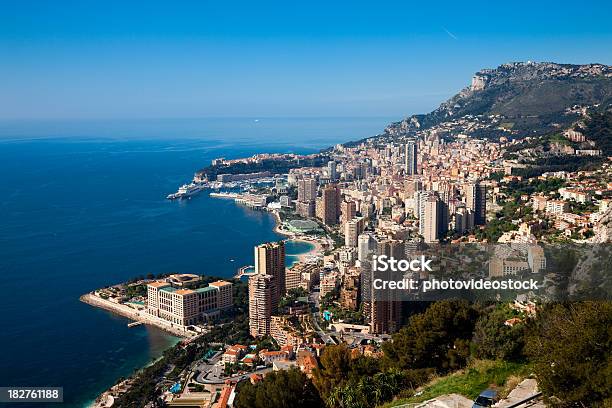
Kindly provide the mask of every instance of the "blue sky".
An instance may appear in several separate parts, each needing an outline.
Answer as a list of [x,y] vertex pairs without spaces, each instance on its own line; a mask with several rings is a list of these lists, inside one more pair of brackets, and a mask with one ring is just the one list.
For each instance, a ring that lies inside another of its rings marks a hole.
[[510,61],[528,60],[573,63],[612,63],[612,2],[517,1],[507,2],[415,2],[215,1],[12,1],[0,0],[0,118],[137,118],[247,116],[405,116],[430,110],[467,84],[475,71]]

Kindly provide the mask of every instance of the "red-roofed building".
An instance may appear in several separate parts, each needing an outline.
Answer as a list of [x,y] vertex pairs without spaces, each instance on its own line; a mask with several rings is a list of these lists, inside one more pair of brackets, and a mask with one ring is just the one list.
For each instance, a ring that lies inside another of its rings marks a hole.
[[297,364],[301,371],[307,375],[311,379],[313,370],[318,367],[318,363],[315,357],[312,352],[305,350],[299,350],[297,357]]
[[233,384],[230,380],[226,380],[225,384],[221,392],[219,399],[215,405],[214,407],[217,408],[227,408],[229,405],[230,398],[235,389],[235,384]]

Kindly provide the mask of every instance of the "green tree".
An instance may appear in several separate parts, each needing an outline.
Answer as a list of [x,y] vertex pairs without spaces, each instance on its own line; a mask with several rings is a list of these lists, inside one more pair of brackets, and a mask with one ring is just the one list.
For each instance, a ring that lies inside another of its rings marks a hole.
[[526,349],[533,363],[539,386],[546,397],[554,396],[562,401],[561,406],[602,406],[611,402],[612,396],[612,302],[577,302],[575,303],[549,305],[539,312],[537,319],[528,328],[529,332]]
[[475,333],[473,341],[476,349],[476,354],[478,358],[510,360],[516,361],[521,359],[524,346],[525,325],[521,322],[512,326],[505,325],[506,320],[517,316],[516,313],[505,304],[497,307],[488,313],[482,315],[476,324]]
[[313,381],[322,398],[326,399],[334,388],[344,385],[349,377],[351,365],[351,359],[350,352],[345,344],[327,346],[324,350],[320,359],[320,367],[313,371]]
[[440,372],[446,372],[464,366],[469,355],[469,347],[478,313],[466,300],[446,300],[433,303],[425,312],[411,317],[407,326],[403,327],[399,332],[393,335],[393,341],[384,343],[385,362],[387,366],[409,369],[434,368]]
[[353,378],[347,382],[344,386],[334,388],[326,400],[328,407],[355,408],[368,408],[377,406],[389,401],[402,389],[404,376],[400,370],[394,369],[384,372],[380,372],[371,376],[362,376]]
[[312,383],[302,372],[297,369],[293,368],[289,370],[284,370],[268,373],[261,382],[254,384],[247,382],[240,385],[235,403],[237,408],[283,408],[287,407],[296,408],[315,408],[324,406],[323,402]]

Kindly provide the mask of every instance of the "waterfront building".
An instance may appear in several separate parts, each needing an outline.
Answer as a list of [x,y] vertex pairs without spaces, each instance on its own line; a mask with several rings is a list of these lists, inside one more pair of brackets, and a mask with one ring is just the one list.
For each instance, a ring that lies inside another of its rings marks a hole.
[[315,216],[315,201],[310,201],[306,202],[302,201],[297,201],[296,204],[296,211],[301,217],[306,218],[311,218]]
[[273,295],[273,302],[277,305],[281,297],[285,295],[286,291],[285,282],[285,245],[284,241],[275,242],[262,244],[255,247],[255,274],[268,275],[273,276],[275,288],[275,292]]
[[182,287],[187,288],[195,286],[201,281],[201,276],[194,274],[170,274],[165,280],[173,286],[176,287]]
[[289,208],[292,207],[292,202],[291,197],[287,196],[288,195],[284,195],[280,197],[280,203],[281,207]]
[[231,307],[233,301],[231,296],[232,286],[231,282],[220,281],[203,288],[194,289],[178,288],[166,281],[157,281],[147,284],[147,313],[176,325],[183,327],[209,321],[218,316],[220,310]]
[[230,282],[224,281],[219,280],[214,282],[209,283],[209,286],[218,289],[217,306],[220,309],[227,309],[233,307],[233,286]]

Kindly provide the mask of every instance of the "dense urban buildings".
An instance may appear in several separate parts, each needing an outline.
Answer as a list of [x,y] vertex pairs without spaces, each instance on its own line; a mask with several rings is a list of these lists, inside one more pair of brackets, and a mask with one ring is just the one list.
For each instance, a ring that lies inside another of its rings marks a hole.
[[[320,166],[290,169],[286,183],[298,191],[293,214],[319,224],[319,242],[325,242],[325,253],[315,261],[298,264],[286,271],[277,262],[264,266],[257,260],[276,257],[269,243],[256,250],[256,271],[274,277],[266,284],[255,286],[261,295],[266,289],[272,292],[272,310],[286,291],[301,288],[311,293],[318,285],[319,297],[334,299],[327,307],[359,311],[358,323],[367,324],[372,334],[394,333],[400,327],[403,318],[399,298],[378,298],[372,293],[373,256],[388,255],[398,259],[416,257],[425,250],[455,243],[519,243],[531,245],[537,242],[545,228],[561,231],[565,237],[584,237],[599,230],[597,224],[612,199],[604,193],[610,186],[594,181],[599,175],[583,171],[579,179],[566,172],[545,173],[538,177],[538,183],[553,179],[560,186],[553,191],[525,194],[519,198],[520,206],[533,211],[524,219],[506,220],[503,228],[511,231],[491,232],[486,221],[497,217],[507,204],[509,194],[508,183],[522,182],[515,170],[523,168],[516,160],[507,160],[503,154],[518,143],[504,137],[494,140],[471,137],[466,134],[482,128],[482,121],[498,122],[499,118],[466,117],[442,123],[427,130],[408,132],[409,123],[388,128],[386,137],[347,146],[336,145]],[[515,276],[529,270],[538,273],[547,269],[546,259],[535,246],[522,255],[501,255],[489,262],[487,274],[493,277]],[[573,128],[561,133],[573,143],[588,143],[581,133]],[[295,227],[292,215],[285,228],[293,233],[310,234]],[[598,211],[592,204],[594,195],[603,196],[597,201]],[[274,314],[263,308],[261,313],[271,318]],[[265,328],[252,333],[268,332]]]

